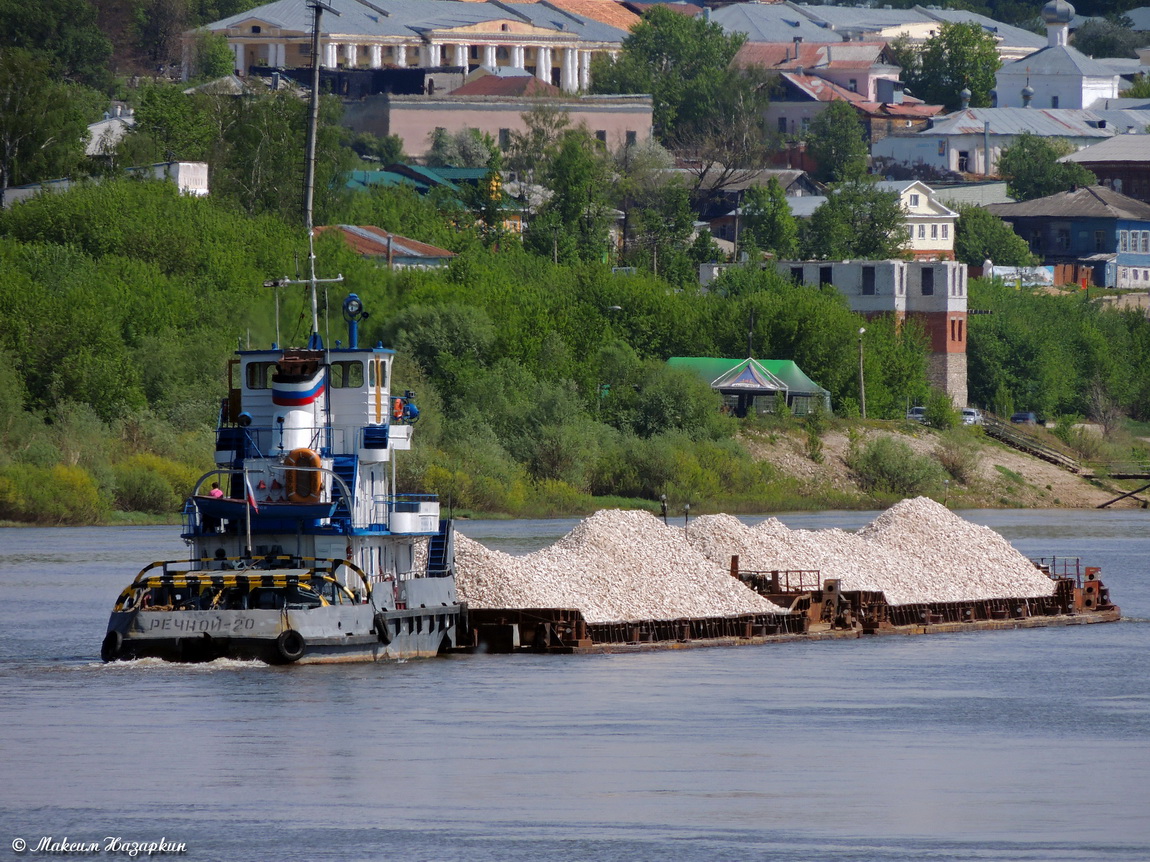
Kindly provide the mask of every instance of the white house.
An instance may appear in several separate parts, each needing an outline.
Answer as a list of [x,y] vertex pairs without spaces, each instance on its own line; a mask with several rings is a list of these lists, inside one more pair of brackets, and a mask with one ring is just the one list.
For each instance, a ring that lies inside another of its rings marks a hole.
[[1047,27],[1047,47],[1003,66],[996,75],[997,107],[1069,108],[1074,109],[1089,108],[1101,99],[1117,98],[1120,76],[1113,68],[1086,56],[1068,44],[1069,22],[1076,12],[1066,0],[1051,0],[1043,7],[1042,15]]
[[907,214],[906,224],[910,235],[909,241],[904,248],[917,260],[954,260],[954,231],[958,213],[948,208],[937,200],[933,190],[924,183],[916,180],[882,181],[876,184],[880,189],[897,192],[903,209]]

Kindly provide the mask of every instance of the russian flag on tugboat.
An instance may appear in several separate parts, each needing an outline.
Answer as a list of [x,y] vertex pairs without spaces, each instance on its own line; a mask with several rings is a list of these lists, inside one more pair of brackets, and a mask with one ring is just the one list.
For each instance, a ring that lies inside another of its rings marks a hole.
[[323,393],[325,389],[325,383],[322,371],[310,380],[297,382],[283,382],[273,381],[272,400],[275,405],[289,407],[306,405],[315,402]]
[[259,511],[258,504],[250,482],[250,479],[245,472],[244,477],[248,504],[257,514]]

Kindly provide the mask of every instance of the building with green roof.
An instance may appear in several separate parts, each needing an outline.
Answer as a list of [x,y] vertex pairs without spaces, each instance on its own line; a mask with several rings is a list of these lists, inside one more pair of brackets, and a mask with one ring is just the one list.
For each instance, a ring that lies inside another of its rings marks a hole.
[[710,386],[724,395],[724,401],[738,416],[744,416],[753,409],[755,398],[766,399],[766,403],[760,406],[760,412],[768,412],[773,409],[777,395],[782,394],[793,413],[803,415],[811,411],[815,402],[820,402],[827,411],[831,410],[830,392],[813,381],[792,360],[772,360],[689,357],[673,357],[668,360],[669,366],[691,371],[707,381]]

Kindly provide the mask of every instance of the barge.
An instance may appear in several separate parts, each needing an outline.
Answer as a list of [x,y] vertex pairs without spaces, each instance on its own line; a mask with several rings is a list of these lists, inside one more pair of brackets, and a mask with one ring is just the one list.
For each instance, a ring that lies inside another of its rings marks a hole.
[[731,559],[731,575],[787,611],[782,613],[700,618],[588,623],[579,610],[570,608],[505,609],[469,609],[461,647],[467,651],[497,653],[528,651],[564,654],[589,654],[846,639],[891,635],[902,636],[1095,624],[1119,621],[1122,610],[1112,603],[1098,567],[1083,566],[1078,558],[1043,558],[1032,562],[1055,582],[1052,595],[891,606],[881,592],[841,590],[838,579],[822,579],[816,570],[741,571],[737,555]]

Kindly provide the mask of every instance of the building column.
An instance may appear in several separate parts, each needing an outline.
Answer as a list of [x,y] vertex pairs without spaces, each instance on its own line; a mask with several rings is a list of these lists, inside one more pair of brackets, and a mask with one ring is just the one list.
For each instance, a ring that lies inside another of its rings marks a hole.
[[393,56],[395,65],[399,67],[406,67],[408,63],[407,54],[407,46],[403,44],[394,47]]
[[335,68],[338,64],[338,55],[339,45],[336,43],[328,43],[322,47],[323,57],[321,67],[326,68]]
[[493,69],[497,68],[496,46],[492,44],[482,46],[482,65],[487,66]]
[[542,46],[537,49],[537,62],[536,77],[547,83],[551,83],[551,48]]
[[348,68],[355,68],[358,64],[358,45],[352,43],[344,44],[344,50],[345,66]]
[[579,89],[578,84],[578,49],[568,47],[562,50],[561,75],[560,87],[563,92],[574,92]]
[[469,45],[463,44],[457,44],[453,46],[452,65],[463,67],[464,71],[467,71],[469,63]]
[[245,46],[241,43],[237,42],[232,45],[234,56],[234,68],[237,74],[242,76],[246,74],[246,66],[244,61],[245,53]]
[[441,52],[441,44],[429,43],[421,48],[421,59],[425,59],[425,61],[420,64],[427,68],[434,68],[442,65]]
[[523,45],[515,45],[510,47],[510,66],[521,69],[525,68],[525,49]]
[[369,47],[369,64],[370,68],[377,69],[382,67],[382,45],[374,44]]
[[586,92],[590,90],[590,77],[591,55],[591,51],[579,51],[579,89]]

